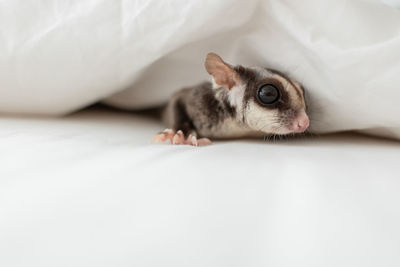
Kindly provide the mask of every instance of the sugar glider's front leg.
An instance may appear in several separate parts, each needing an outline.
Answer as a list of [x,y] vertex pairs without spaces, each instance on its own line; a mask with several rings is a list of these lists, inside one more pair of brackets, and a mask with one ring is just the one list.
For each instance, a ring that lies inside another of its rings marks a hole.
[[159,133],[153,137],[153,142],[163,142],[170,139],[171,144],[178,145],[180,144],[196,146],[203,146],[210,145],[211,141],[207,138],[199,138],[199,139],[191,118],[188,113],[182,94],[176,94],[171,100],[168,104],[164,113],[164,120],[169,127],[170,127]]

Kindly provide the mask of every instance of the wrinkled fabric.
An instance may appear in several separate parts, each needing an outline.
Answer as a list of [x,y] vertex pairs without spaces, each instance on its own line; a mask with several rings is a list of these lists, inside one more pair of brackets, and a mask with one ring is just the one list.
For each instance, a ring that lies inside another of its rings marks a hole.
[[288,73],[302,83],[307,91],[309,109],[313,132],[323,133],[350,130],[366,130],[370,133],[400,138],[400,106],[397,101],[400,97],[400,14],[398,1],[348,0],[327,1],[311,0],[300,1],[290,0],[225,0],[161,1],[149,0],[137,1],[77,0],[73,1],[55,0],[42,1],[16,0],[0,1],[0,112],[9,113],[56,115],[65,114],[99,101],[121,108],[136,109],[151,107],[165,103],[170,95],[181,87],[191,85],[208,78],[203,66],[206,53],[212,51],[219,53],[225,60],[233,64],[258,65],[275,68]]

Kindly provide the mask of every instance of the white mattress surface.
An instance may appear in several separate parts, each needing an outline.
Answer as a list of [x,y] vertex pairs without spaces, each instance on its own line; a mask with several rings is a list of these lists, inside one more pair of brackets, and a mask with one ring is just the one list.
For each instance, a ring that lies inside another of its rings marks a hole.
[[275,142],[256,140],[219,141],[208,147],[174,146],[150,143],[151,135],[163,128],[158,121],[139,115],[100,109],[91,109],[58,119],[0,117],[0,266],[164,266],[318,266],[400,266],[400,165],[400,144],[394,141],[349,135],[334,135]]

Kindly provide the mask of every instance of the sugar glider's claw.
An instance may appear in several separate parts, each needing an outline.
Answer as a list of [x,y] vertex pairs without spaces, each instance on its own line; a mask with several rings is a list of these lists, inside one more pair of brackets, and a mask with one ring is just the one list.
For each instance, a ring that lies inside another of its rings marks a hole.
[[193,146],[198,146],[198,144],[197,137],[193,135],[189,135],[187,139],[187,143]]
[[172,140],[172,144],[177,145],[181,144],[185,144],[185,140],[186,142],[183,132],[180,130],[179,129],[173,137]]

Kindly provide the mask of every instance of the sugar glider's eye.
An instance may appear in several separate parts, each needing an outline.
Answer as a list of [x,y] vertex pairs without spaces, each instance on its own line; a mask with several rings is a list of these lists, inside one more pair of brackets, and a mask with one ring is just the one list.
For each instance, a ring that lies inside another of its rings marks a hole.
[[257,94],[257,98],[260,103],[264,105],[270,105],[274,104],[279,101],[280,97],[280,93],[278,89],[275,85],[271,84],[264,84],[258,89]]

